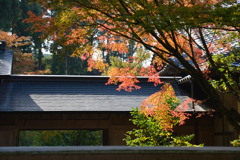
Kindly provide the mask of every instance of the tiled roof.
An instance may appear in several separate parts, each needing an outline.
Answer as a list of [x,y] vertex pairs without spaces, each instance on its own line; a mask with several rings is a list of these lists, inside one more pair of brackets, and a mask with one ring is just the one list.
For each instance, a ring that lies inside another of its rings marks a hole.
[[[229,55],[230,52],[224,48],[227,48],[223,46],[222,48],[216,47],[215,41],[221,39],[220,35],[216,35],[214,32],[209,29],[203,29],[203,37],[204,35],[206,45],[209,46],[210,50],[212,49],[212,51],[211,51],[213,55],[220,55],[220,54],[225,56]],[[181,63],[176,57],[170,57],[170,61],[171,61],[177,66],[180,68],[184,69],[185,68]],[[191,36],[195,39],[195,41],[199,46],[203,47],[203,44],[201,39],[200,36],[195,33]],[[234,48],[239,48],[240,50],[240,44],[239,39],[237,39],[227,43]],[[240,67],[240,61],[232,63],[232,65],[235,67]],[[194,66],[194,63],[190,59],[186,61],[191,65]],[[188,58],[187,54],[183,53],[182,56],[185,60],[186,59]],[[187,34],[183,32],[180,33],[183,34],[186,36],[187,36]],[[203,67],[200,69],[204,70],[207,68]],[[195,46],[196,48],[200,48],[196,45]],[[227,35],[223,34],[222,36],[226,36]],[[204,53],[203,56],[202,58],[204,58]],[[224,33],[224,31],[222,32]]]
[[[83,81],[58,81],[58,78],[55,78],[55,81],[49,80],[44,80],[24,81],[23,79],[11,81],[12,80],[5,80],[0,87],[0,112],[25,111],[131,111],[131,107],[135,108],[141,106],[142,101],[149,96],[154,93],[160,90],[161,84],[156,87],[151,83],[144,82],[140,83],[141,89],[130,92],[122,91],[116,91],[117,85],[105,85],[105,83],[100,81],[91,82]],[[190,97],[185,94],[180,92],[177,82],[172,84],[177,96],[182,102]],[[198,106],[195,108],[199,111],[204,111],[205,109]]]
[[142,89],[135,91],[131,92],[121,91],[116,91],[117,86],[113,85],[105,85],[105,83],[72,82],[4,82],[0,89],[0,111],[127,111],[131,110],[131,107],[136,107],[140,106],[142,101],[147,97],[155,92],[159,90],[160,87],[149,87],[153,84],[141,84]]
[[0,50],[0,76],[7,76],[11,74],[12,67],[13,51],[7,50]]

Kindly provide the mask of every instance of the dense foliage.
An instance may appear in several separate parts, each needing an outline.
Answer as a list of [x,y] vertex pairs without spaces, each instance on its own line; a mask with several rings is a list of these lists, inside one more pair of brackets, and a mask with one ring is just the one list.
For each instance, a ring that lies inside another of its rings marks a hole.
[[[43,42],[40,37],[41,33],[32,33],[28,30],[32,25],[23,22],[23,19],[29,18],[28,12],[30,11],[37,15],[39,15],[42,13],[42,9],[40,4],[33,2],[35,3],[29,3],[29,1],[27,0],[1,0],[0,3],[0,13],[1,17],[0,18],[0,30],[2,30],[9,33],[15,34],[19,37],[23,37],[22,36],[26,37],[31,36],[31,39],[32,43],[27,44],[23,46],[18,46],[18,48],[20,48],[23,53],[32,53],[32,56],[36,58],[35,61],[38,62],[38,70],[42,70],[45,69],[41,67],[42,53]],[[0,39],[3,40],[5,39]]]
[[19,136],[19,146],[93,146],[97,146],[102,145],[102,131],[100,130],[93,131],[85,130],[35,130],[21,130]]

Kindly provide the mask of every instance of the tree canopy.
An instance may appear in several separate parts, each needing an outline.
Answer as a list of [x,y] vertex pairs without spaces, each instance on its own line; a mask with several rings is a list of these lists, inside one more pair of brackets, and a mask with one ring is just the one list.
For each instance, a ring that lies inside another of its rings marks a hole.
[[[68,45],[73,44],[77,45],[73,54],[78,56],[84,59],[89,58],[90,66],[96,66],[97,70],[107,67],[107,63],[103,60],[94,61],[94,49],[105,48],[103,55],[117,50],[121,54],[126,54],[129,50],[128,46],[133,40],[136,46],[141,46],[155,54],[155,62],[159,67],[163,67],[163,62],[174,67],[178,70],[190,75],[199,84],[202,89],[210,98],[213,103],[227,118],[237,131],[240,131],[240,114],[234,109],[228,106],[224,106],[219,97],[216,90],[230,92],[240,103],[239,66],[231,65],[238,60],[240,55],[239,49],[235,47],[239,41],[239,24],[240,20],[239,3],[232,0],[210,0],[206,1],[190,0],[94,0],[76,0],[72,1],[62,0],[53,0],[51,1],[35,0],[47,8],[43,15],[37,16],[33,13],[29,12],[30,18],[24,21],[30,23],[34,23],[32,29],[36,32],[43,32],[43,37],[57,40],[66,38],[66,40],[63,45]],[[129,67],[123,68],[115,67],[109,72],[110,78],[109,83],[113,83],[122,82],[122,89],[137,88],[136,83],[137,81],[135,73],[140,73],[139,75],[149,76],[149,79],[157,84],[161,83],[158,78],[159,76],[154,68],[150,66],[147,68],[133,68]],[[93,44],[89,37],[94,34],[95,29],[102,33],[92,36],[97,40],[101,42],[97,46]],[[177,59],[181,65],[174,63],[173,58]],[[51,13],[56,13],[56,17],[51,17]],[[118,78],[115,76],[122,76]]]

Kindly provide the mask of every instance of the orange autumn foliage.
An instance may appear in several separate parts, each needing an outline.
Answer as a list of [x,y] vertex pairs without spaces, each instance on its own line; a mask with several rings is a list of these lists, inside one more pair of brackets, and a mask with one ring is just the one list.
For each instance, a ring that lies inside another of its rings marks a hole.
[[32,43],[31,41],[31,37],[27,37],[21,36],[23,37],[19,37],[15,34],[11,34],[10,32],[7,32],[0,30],[0,40],[2,40],[6,41],[7,46],[5,47],[8,49],[13,49],[19,47],[17,46],[22,46],[31,44]]
[[[174,11],[186,7],[190,9],[201,6],[205,9],[207,4],[213,5],[218,2],[209,1],[205,3],[196,2],[193,6],[193,2],[187,0],[179,1],[176,4],[170,1],[163,2],[163,4],[158,6],[151,0],[143,3],[133,0],[130,5],[125,4],[123,5],[120,1],[108,2],[100,0],[86,2],[82,1],[74,2],[68,2],[55,0],[50,3],[40,0],[36,0],[42,3],[45,11],[42,15],[37,16],[30,12],[29,13],[30,18],[23,21],[34,24],[31,29],[37,32],[43,32],[43,38],[60,39],[63,37],[67,38],[66,44],[61,45],[79,44],[73,53],[74,56],[78,56],[84,59],[89,58],[89,72],[93,69],[97,69],[101,71],[105,70],[109,66],[103,61],[105,60],[100,61],[92,58],[94,53],[92,52],[93,48],[88,39],[95,28],[104,34],[100,35],[96,35],[96,39],[101,42],[101,46],[97,46],[105,49],[105,55],[110,52],[117,51],[121,54],[128,52],[127,44],[129,44],[129,38],[135,41],[137,46],[141,46],[143,42],[153,50],[151,51],[161,54],[161,56],[156,56],[154,62],[161,69],[163,62],[169,63],[169,57],[173,56],[170,50],[175,50],[178,52],[187,54],[187,59],[191,59],[195,63],[194,67],[200,70],[199,66],[203,64],[203,59],[199,58],[204,54],[194,46],[194,41],[187,38],[181,33],[177,31],[171,31],[165,30],[161,32],[159,28],[153,29],[150,28],[158,26],[156,17],[160,14],[159,9],[168,9]],[[129,82],[134,82],[134,79],[131,80],[126,77],[133,76],[137,76],[132,71],[140,72],[136,69],[132,70],[115,68],[114,73],[110,71],[108,72],[113,82],[116,78],[125,77],[117,80],[119,82],[127,81],[126,82],[121,85],[130,85],[130,87],[135,85]],[[159,84],[157,79],[158,75],[150,68],[143,68],[144,73],[141,74],[151,77],[149,81],[153,81]],[[56,6],[57,13],[55,17],[51,17],[51,9]],[[144,18],[144,14],[148,15],[151,19],[151,23]],[[135,16],[139,15],[139,22],[136,23]],[[127,14],[124,20],[120,20],[125,17],[120,17],[125,14]],[[168,48],[164,43],[170,46],[175,46],[172,48]],[[122,86],[118,88],[126,89],[129,86],[123,87]],[[170,8],[167,4],[173,3]],[[128,71],[132,73],[125,73]],[[109,3],[109,5],[104,4]]]
[[37,67],[34,60],[32,60],[32,54],[26,53],[22,53],[20,49],[16,48],[17,49],[14,49],[13,67],[13,73],[16,74],[24,74],[28,72],[31,72]]
[[[189,108],[188,105],[192,99],[188,99],[183,103],[181,105],[179,104],[172,86],[168,83],[167,83],[162,86],[160,91],[155,93],[148,98],[144,100],[140,108],[140,112],[146,114],[146,116],[153,116],[156,120],[160,122],[164,130],[167,130],[172,131],[172,129],[174,125],[174,123],[178,122],[180,124],[178,125],[183,125],[190,115],[191,114],[186,113],[185,111]],[[178,104],[180,105],[178,106],[170,106],[173,105],[169,103],[171,98],[174,104]],[[176,121],[173,120],[176,119]]]

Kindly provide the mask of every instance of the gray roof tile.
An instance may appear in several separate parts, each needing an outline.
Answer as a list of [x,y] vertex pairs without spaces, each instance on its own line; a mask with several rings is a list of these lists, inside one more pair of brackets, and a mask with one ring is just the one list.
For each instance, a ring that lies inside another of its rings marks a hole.
[[[160,90],[161,85],[156,87],[151,83],[142,83],[138,84],[142,87],[140,90],[134,90],[131,92],[127,92],[123,90],[119,91],[116,90],[117,86],[115,85],[105,85],[105,83],[81,82],[66,82],[62,81],[58,82],[47,81],[43,82],[36,81],[36,82],[9,81],[5,81],[0,87],[0,111],[5,111],[9,112],[14,111],[131,111],[131,107],[135,108],[141,106],[142,101],[149,96],[154,93]],[[177,84],[173,83],[172,85],[175,91],[177,96],[182,102],[188,98],[188,96],[181,93],[179,89]]]
[[141,84],[142,89],[135,91],[129,92],[116,90],[117,86],[113,85],[106,85],[103,83],[92,83],[64,82],[4,82],[0,87],[0,111],[67,111],[130,111],[132,107],[136,107],[140,106],[143,100],[147,97],[160,89],[161,86],[155,87],[151,84]]

